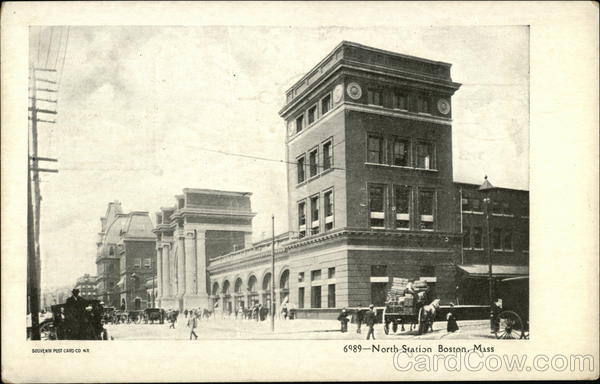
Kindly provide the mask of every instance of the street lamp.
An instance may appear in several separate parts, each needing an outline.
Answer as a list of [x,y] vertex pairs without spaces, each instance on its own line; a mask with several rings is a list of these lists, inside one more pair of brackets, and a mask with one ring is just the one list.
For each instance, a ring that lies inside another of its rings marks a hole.
[[496,328],[494,327],[493,290],[492,259],[492,253],[490,237],[490,212],[491,198],[488,193],[496,188],[488,181],[488,178],[486,174],[483,184],[479,187],[479,191],[485,196],[483,200],[485,206],[486,228],[487,245],[488,267],[489,300],[490,306],[490,328],[492,332]]

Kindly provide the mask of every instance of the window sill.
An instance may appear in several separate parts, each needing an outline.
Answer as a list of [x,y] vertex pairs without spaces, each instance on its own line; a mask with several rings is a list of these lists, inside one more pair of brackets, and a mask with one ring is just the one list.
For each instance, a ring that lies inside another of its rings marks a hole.
[[515,216],[511,214],[506,214],[492,213],[492,216],[499,217],[507,217],[512,218]]
[[306,181],[306,182],[310,182],[318,178],[319,176],[318,172],[316,175],[312,176],[309,177]]
[[378,163],[366,162],[363,164],[367,165],[374,166],[389,167],[389,165],[384,163]]
[[413,169],[420,171],[437,172],[439,171],[437,169],[427,168],[420,168],[416,167]]
[[371,230],[384,230],[387,228],[383,227],[370,227]]
[[410,231],[410,228],[395,228],[396,230],[401,231]]
[[462,211],[463,214],[468,214],[483,215],[483,212],[475,211]]
[[478,251],[482,251],[485,249],[483,248],[474,248],[471,250]]
[[433,232],[436,230],[432,229],[420,229],[420,231],[429,232]]
[[322,172],[321,170],[320,176],[322,176],[328,173],[333,171],[333,166],[333,165],[329,167],[331,168],[324,169]]
[[308,179],[306,180],[305,180],[299,183],[297,183],[296,187],[299,187],[304,185],[308,183]]
[[404,166],[394,165],[393,164],[389,166],[393,168],[408,169],[416,169],[413,167],[408,166]]

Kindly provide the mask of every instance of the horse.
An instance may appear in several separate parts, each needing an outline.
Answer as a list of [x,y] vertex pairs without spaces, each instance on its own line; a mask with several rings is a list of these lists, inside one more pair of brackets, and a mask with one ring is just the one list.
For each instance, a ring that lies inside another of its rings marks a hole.
[[209,319],[213,314],[213,310],[203,309],[202,314],[202,318],[207,319]]
[[420,309],[418,318],[419,320],[419,327],[418,334],[426,333],[429,328],[433,333],[433,322],[435,321],[436,313],[440,306],[440,299],[436,298],[436,299],[432,301],[429,305],[425,305]]

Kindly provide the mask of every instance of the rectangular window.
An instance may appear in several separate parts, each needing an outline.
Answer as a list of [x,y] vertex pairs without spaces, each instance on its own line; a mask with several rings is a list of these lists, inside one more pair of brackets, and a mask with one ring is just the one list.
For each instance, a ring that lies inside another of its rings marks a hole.
[[135,258],[134,261],[134,268],[141,268],[141,258]]
[[306,202],[304,201],[299,203],[298,204],[298,218],[299,234],[299,238],[302,238],[306,236]]
[[321,115],[324,115],[331,110],[332,106],[332,104],[331,95],[326,95],[321,101]]
[[319,196],[311,197],[311,234],[318,234],[319,232]]
[[151,259],[149,258],[145,258],[144,261],[144,267],[147,268],[151,268]]
[[299,272],[298,275],[298,282],[304,282],[304,276],[305,276],[304,272]]
[[325,231],[333,229],[333,190],[332,192],[331,190],[324,193],[324,199],[325,221]]
[[482,207],[481,200],[476,198],[472,198],[474,199],[469,199],[471,206],[473,212],[482,212]]
[[369,89],[367,93],[368,93],[368,104],[374,105],[383,106],[383,99],[381,90],[371,89]]
[[387,266],[385,265],[371,265],[371,277],[387,277]]
[[311,271],[311,281],[316,281],[321,279],[321,270],[319,269],[320,270],[315,270]]
[[384,198],[384,186],[380,185],[369,185],[369,200],[370,222],[370,226],[376,228],[385,228]]
[[410,199],[411,191],[409,187],[395,187],[394,195],[394,199],[396,219],[396,229],[410,229]]
[[315,177],[318,173],[318,150],[316,147],[315,149],[309,152],[309,173],[310,177]]
[[305,181],[305,159],[304,155],[297,159],[297,175],[298,183],[301,183]]
[[476,249],[483,249],[483,232],[482,227],[473,227],[473,247]]
[[329,284],[328,287],[328,308],[335,308],[336,304],[335,285],[336,284]]
[[298,133],[302,131],[304,127],[304,115],[301,115],[296,118],[296,133]]
[[312,287],[311,288],[311,308],[321,308],[321,286],[314,286]]
[[423,169],[435,169],[433,154],[433,146],[431,143],[419,142],[416,147],[417,162],[416,167]]
[[371,163],[382,164],[384,160],[383,153],[383,138],[379,136],[369,135],[368,140],[368,151],[367,162]]
[[508,230],[505,230],[504,232],[503,245],[503,249],[506,250],[510,251],[513,250],[512,237],[512,231]]
[[397,109],[406,110],[408,109],[408,98],[406,94],[402,92],[394,92],[393,95],[393,108]]
[[410,166],[409,153],[410,153],[409,148],[409,141],[405,139],[400,139],[396,138],[393,143],[393,165],[398,166],[403,166],[407,167]]
[[435,195],[434,191],[419,191],[419,204],[420,222],[420,226],[421,230],[434,230],[434,213]]
[[336,278],[335,277],[335,267],[332,267],[328,268],[328,279]]
[[502,250],[502,230],[499,228],[494,228],[493,231],[492,235],[493,249],[496,250]]
[[332,167],[332,142],[331,140],[323,144],[323,171],[328,170]]
[[430,113],[430,106],[429,97],[426,95],[419,95],[417,98],[417,112],[422,113]]
[[500,214],[502,213],[501,209],[501,205],[500,202],[496,201],[492,201],[492,213],[495,214]]
[[298,292],[298,307],[300,308],[304,308],[304,301],[305,291],[304,287],[299,287]]
[[470,227],[467,227],[463,228],[463,248],[466,249],[470,249],[471,247],[471,232]]
[[461,201],[462,211],[465,212],[469,212],[471,211],[471,207],[469,203],[469,199],[465,198],[462,198]]
[[506,215],[511,215],[512,213],[511,207],[509,202],[503,202],[502,205],[502,213]]
[[309,108],[307,113],[308,123],[309,125],[316,121],[317,113],[317,107],[315,104],[313,107]]

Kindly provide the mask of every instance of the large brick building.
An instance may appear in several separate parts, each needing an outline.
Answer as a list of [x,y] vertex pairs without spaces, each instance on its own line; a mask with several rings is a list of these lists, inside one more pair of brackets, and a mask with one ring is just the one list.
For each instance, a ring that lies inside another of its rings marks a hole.
[[[276,238],[275,295],[278,304],[286,300],[299,309],[301,316],[327,316],[342,307],[350,307],[372,303],[381,306],[391,277],[420,278],[430,281],[443,303],[455,301],[465,286],[481,283],[480,268],[487,260],[481,250],[468,246],[480,239],[472,235],[479,225],[476,213],[466,212],[463,202],[480,194],[473,186],[453,183],[451,97],[461,86],[450,77],[450,64],[397,54],[344,41],[286,92],[286,103],[280,112],[286,127],[287,184],[289,232]],[[267,306],[270,301],[270,241],[249,244],[252,217],[249,194],[187,189],[175,207],[161,209],[156,231],[163,262],[162,284],[159,294],[162,306],[186,307],[185,295],[199,293],[202,299],[188,302],[204,306],[216,305],[226,310],[260,301]],[[499,230],[492,233],[508,244],[528,231],[524,215],[528,192],[501,190],[494,191],[493,201],[510,201],[520,214],[497,213]],[[493,252],[506,275],[526,274],[528,253],[499,248]],[[174,257],[171,251],[166,265],[164,246],[172,250],[177,241],[180,252]],[[225,243],[208,241],[208,224],[212,225],[216,237]],[[480,298],[471,296],[461,301],[478,302]],[[178,292],[179,299],[174,301],[173,292]],[[193,250],[194,261],[188,261]]]
[[151,304],[151,298],[147,298],[146,282],[154,277],[155,273],[156,255],[155,247],[156,239],[152,231],[153,225],[147,212],[137,212],[123,213],[120,201],[116,201],[108,204],[105,216],[101,217],[101,230],[98,235],[96,260],[97,270],[96,287],[97,295],[106,305],[129,310],[145,308]]
[[96,283],[97,277],[89,274],[85,274],[78,278],[75,283],[73,289],[79,289],[80,293],[80,296],[86,299],[96,299],[97,292],[96,291]]

